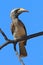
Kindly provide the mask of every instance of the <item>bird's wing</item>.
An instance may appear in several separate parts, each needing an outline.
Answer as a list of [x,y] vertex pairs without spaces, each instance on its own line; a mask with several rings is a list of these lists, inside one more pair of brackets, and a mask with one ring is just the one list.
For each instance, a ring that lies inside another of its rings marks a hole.
[[18,19],[19,22],[18,22],[20,26],[22,26],[23,27],[25,31],[25,35],[27,35],[26,27],[25,26],[21,21],[21,20]]
[[[20,57],[24,57],[28,55],[27,54],[25,47],[27,40],[22,40],[24,41],[20,41],[19,44],[20,56]],[[27,36],[27,32],[25,27],[23,23],[19,20],[19,25],[22,26],[23,26],[25,32],[25,36]]]
[[[21,21],[20,19],[18,23],[18,24],[24,28],[25,34],[24,36],[27,36],[27,32],[25,26]],[[26,45],[27,40],[26,39],[24,45]]]

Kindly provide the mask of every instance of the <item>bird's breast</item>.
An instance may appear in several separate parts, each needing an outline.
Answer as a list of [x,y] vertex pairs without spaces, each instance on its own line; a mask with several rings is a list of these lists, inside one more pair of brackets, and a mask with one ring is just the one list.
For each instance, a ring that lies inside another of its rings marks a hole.
[[24,28],[18,25],[16,27],[15,25],[15,30],[13,36],[14,34],[14,37],[18,39],[19,38],[24,35],[25,35],[25,31]]

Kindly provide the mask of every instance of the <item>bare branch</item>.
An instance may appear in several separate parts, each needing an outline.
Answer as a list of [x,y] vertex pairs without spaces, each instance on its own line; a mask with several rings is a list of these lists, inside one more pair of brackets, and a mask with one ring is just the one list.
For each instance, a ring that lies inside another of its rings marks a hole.
[[3,36],[5,40],[8,40],[7,36],[5,34],[1,29],[0,27],[0,32]]
[[[12,44],[10,43],[14,44],[20,41],[25,40],[31,39],[38,36],[43,36],[43,31],[41,32],[40,32],[33,34],[23,37],[19,38],[21,39],[16,40],[12,40],[8,39],[4,32],[0,29],[0,32],[3,36],[6,41],[3,45],[0,46],[0,50],[4,47],[8,45],[8,44]],[[22,65],[25,65],[23,61],[19,55],[16,49],[16,54],[19,60]]]
[[8,45],[8,44],[12,44],[11,43],[10,41],[6,41],[5,43],[0,46],[0,50],[4,47]]
[[0,29],[1,34],[4,36],[5,40],[7,40],[1,47],[0,45],[0,49],[1,49],[7,45],[13,43],[13,44],[23,40],[27,40],[38,36],[43,36],[43,31],[41,32],[40,32],[33,34],[23,37],[17,40],[12,40],[8,39],[4,32]]
[[25,65],[23,61],[19,55],[17,51],[16,50],[16,54],[19,60],[22,65]]

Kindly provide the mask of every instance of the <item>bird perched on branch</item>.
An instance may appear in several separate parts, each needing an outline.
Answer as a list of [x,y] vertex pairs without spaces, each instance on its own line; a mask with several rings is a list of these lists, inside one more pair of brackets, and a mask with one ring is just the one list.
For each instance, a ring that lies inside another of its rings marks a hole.
[[[11,29],[12,35],[13,35],[15,40],[20,39],[22,37],[27,36],[26,28],[25,27],[21,20],[18,18],[19,15],[24,12],[29,12],[23,8],[19,8],[17,9],[13,9],[10,14],[12,20]],[[28,55],[27,54],[25,47],[26,43],[26,40],[22,40],[24,41],[20,41],[19,44],[20,56],[20,57],[24,57]],[[16,44],[14,44],[14,48],[16,52]]]

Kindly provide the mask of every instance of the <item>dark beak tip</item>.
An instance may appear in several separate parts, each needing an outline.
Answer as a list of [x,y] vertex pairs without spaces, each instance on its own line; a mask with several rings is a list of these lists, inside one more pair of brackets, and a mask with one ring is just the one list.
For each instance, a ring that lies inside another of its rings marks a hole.
[[23,11],[26,12],[30,12],[27,10]]
[[28,10],[27,12],[29,12]]

